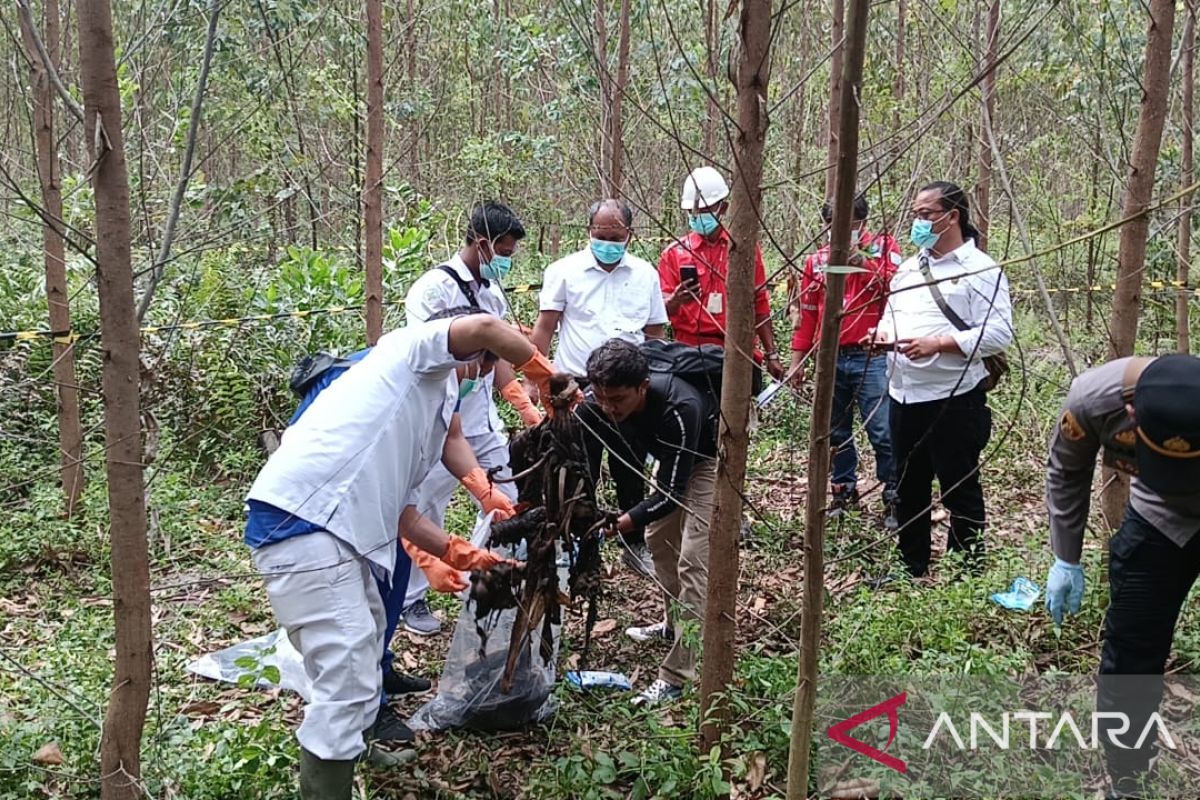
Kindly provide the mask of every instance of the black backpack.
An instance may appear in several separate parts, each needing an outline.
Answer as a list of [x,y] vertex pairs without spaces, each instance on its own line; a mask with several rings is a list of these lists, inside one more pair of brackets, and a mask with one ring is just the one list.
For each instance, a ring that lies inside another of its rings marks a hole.
[[[650,339],[642,343],[639,348],[647,361],[651,372],[671,374],[681,378],[698,389],[711,395],[719,406],[720,402],[725,352],[721,346],[710,344],[690,345],[674,341]],[[753,372],[751,394],[756,394],[762,390],[762,370],[756,365]]]
[[289,378],[289,387],[299,398],[305,398],[313,386],[328,372],[335,369],[344,371],[355,362],[323,351],[319,351],[304,357],[295,365]]

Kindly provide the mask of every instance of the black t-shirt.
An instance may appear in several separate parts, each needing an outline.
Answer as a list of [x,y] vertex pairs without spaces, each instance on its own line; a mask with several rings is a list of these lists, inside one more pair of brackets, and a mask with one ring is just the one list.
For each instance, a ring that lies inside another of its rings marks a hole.
[[643,410],[619,424],[612,423],[588,392],[586,403],[580,409],[580,416],[585,425],[585,433],[591,441],[598,437],[602,445],[616,457],[631,461],[634,468],[640,468],[647,455],[653,455],[659,462],[656,484],[650,496],[627,511],[637,528],[667,516],[682,502],[697,457],[715,458],[719,402],[710,393],[697,388],[683,379],[665,373],[651,373],[645,406]]

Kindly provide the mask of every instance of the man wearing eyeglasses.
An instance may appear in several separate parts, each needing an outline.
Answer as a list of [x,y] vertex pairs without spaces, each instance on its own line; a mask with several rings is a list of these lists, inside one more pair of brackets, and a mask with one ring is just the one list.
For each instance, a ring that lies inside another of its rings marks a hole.
[[985,502],[979,474],[979,458],[990,437],[992,420],[985,396],[991,382],[984,359],[1002,354],[1012,341],[1012,313],[1007,279],[995,261],[975,245],[978,233],[969,220],[969,203],[963,190],[951,182],[938,181],[924,186],[914,199],[910,240],[920,251],[901,265],[891,283],[889,298],[873,342],[889,350],[890,428],[898,478],[897,501],[900,552],[912,577],[926,576],[930,565],[932,482],[936,475],[950,520],[947,550],[963,552],[971,565],[977,565],[984,548]]

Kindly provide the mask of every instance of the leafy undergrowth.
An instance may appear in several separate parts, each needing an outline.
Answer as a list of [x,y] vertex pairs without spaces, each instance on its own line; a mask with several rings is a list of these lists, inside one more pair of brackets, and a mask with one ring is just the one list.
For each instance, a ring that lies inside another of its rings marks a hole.
[[[706,798],[731,788],[736,798],[782,797],[800,621],[806,412],[786,398],[764,419],[751,455],[750,499],[757,514],[751,542],[743,548],[739,600],[737,677],[728,694],[733,724],[727,736],[734,785],[723,784],[720,754],[697,752],[698,702],[694,692],[674,707],[648,711],[631,708],[625,695],[579,693],[559,685],[560,710],[548,724],[509,734],[452,733],[420,736],[417,762],[390,772],[361,771],[363,795],[384,798]],[[1039,582],[1049,564],[1041,491],[1042,453],[1059,386],[1031,381],[1019,406],[1017,384],[996,399],[996,433],[985,471],[991,520],[985,573],[971,578],[950,558],[942,558],[931,579],[915,585],[900,580],[872,592],[865,580],[896,569],[891,543],[880,530],[878,492],[868,493],[863,512],[829,528],[822,669],[825,674],[940,674],[1019,675],[1045,671],[1090,672],[1095,669],[1104,596],[1097,541],[1086,552],[1089,580],[1083,613],[1058,632],[1040,608],[1028,613],[1003,611],[988,598],[1020,574]],[[281,798],[294,796],[297,750],[292,733],[302,708],[296,696],[214,684],[185,674],[184,665],[198,655],[268,632],[275,623],[240,536],[241,496],[258,459],[249,448],[227,456],[217,474],[167,466],[150,483],[156,665],[142,765],[146,789],[154,798]],[[0,528],[0,798],[96,798],[98,724],[106,704],[113,648],[101,479],[89,485],[83,512],[68,524],[56,518],[57,494],[40,483],[7,507]],[[652,584],[622,567],[615,549],[609,552],[607,592],[588,667],[625,672],[639,688],[653,679],[663,649],[636,644],[623,635],[624,627],[656,621],[662,608]],[[428,640],[401,634],[395,643],[404,669],[434,678],[439,674],[458,602],[438,596],[434,606],[447,623],[445,634]],[[1200,659],[1194,602],[1180,623],[1173,665],[1193,669]],[[582,624],[576,614],[567,619],[564,669],[577,663]],[[461,501],[450,512],[451,528],[467,529],[472,514]],[[422,698],[405,698],[399,706],[411,712]],[[24,474],[47,467],[24,463]]]

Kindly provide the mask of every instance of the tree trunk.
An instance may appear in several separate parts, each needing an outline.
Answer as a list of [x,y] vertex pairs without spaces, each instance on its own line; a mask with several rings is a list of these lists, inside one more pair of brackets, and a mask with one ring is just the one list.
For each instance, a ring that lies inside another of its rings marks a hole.
[[[1195,0],[1186,0],[1187,15],[1181,46],[1183,58],[1183,74],[1181,172],[1181,183],[1183,187],[1191,186],[1195,179],[1193,156],[1194,132],[1194,60],[1196,11]],[[1179,284],[1176,304],[1177,348],[1180,353],[1190,353],[1189,310],[1190,292],[1188,288],[1192,213],[1194,195],[1188,195],[1181,200],[1183,204],[1178,225],[1177,256],[1177,280]]]
[[828,152],[825,173],[826,180],[825,197],[831,199],[836,177],[835,166],[838,160],[839,150],[838,133],[840,121],[841,88],[845,47],[843,41],[845,32],[844,17],[845,0],[833,0],[831,41],[832,47],[830,85],[830,100],[827,126],[828,138]]
[[623,97],[627,81],[629,61],[631,0],[621,0],[616,75],[615,80],[609,82],[612,95],[610,102],[608,143],[611,150],[609,158],[610,174],[609,178],[610,190],[607,196],[615,198],[621,196],[623,189],[623,120],[622,115]]
[[594,57],[596,62],[600,96],[600,105],[599,178],[600,193],[603,198],[612,196],[611,132],[612,96],[611,78],[608,69],[608,38],[606,18],[608,0],[595,0],[594,15],[595,38],[594,45]]
[[[1142,284],[1149,220],[1145,212],[1151,201],[1156,167],[1166,115],[1175,8],[1175,0],[1150,0],[1150,20],[1148,28],[1142,84],[1144,90],[1130,163],[1122,218],[1138,217],[1120,228],[1118,254],[1118,271],[1111,315],[1109,359],[1133,355],[1141,306]],[[1128,497],[1128,478],[1107,468],[1104,472],[1106,489],[1102,495],[1102,509],[1108,525],[1119,525]]]
[[[813,719],[816,695],[824,588],[824,532],[828,478],[832,453],[830,431],[841,313],[823,313],[816,362],[816,371],[809,447],[807,499],[804,544],[804,573],[799,662],[790,741],[787,794],[788,800],[803,800],[808,794]],[[870,0],[851,0],[840,107],[838,156],[833,199],[830,264],[847,264],[851,255],[851,228],[857,175],[859,110],[857,100],[862,81]],[[826,275],[825,309],[841,309],[843,303],[845,275],[832,271]]]
[[991,177],[993,158],[991,136],[996,131],[995,104],[996,63],[1000,25],[1000,0],[992,0],[987,19],[985,51],[985,72],[982,83],[983,123],[980,130],[979,171],[976,191],[977,227],[979,234],[978,248],[986,251],[990,224],[990,199]]
[[1142,85],[1144,90],[1130,163],[1123,212],[1124,218],[1138,217],[1120,228],[1117,285],[1112,305],[1110,359],[1133,354],[1141,303],[1141,281],[1144,268],[1149,219],[1144,213],[1150,203],[1167,108],[1169,76],[1175,8],[1174,0],[1151,0]]
[[717,81],[720,51],[719,20],[718,0],[706,0],[704,4],[705,16],[705,48],[706,58],[705,67],[711,93],[706,100],[707,106],[703,129],[703,152],[710,161],[715,160],[718,123],[720,116],[720,110],[717,104],[718,90]]
[[367,54],[367,114],[365,179],[363,190],[365,293],[367,344],[373,346],[382,334],[383,317],[382,300],[383,293],[382,278],[382,215],[383,193],[382,187],[384,132],[384,109],[382,20],[383,8],[382,0],[366,0]]
[[767,97],[770,71],[771,0],[742,0],[738,33],[740,41],[736,101],[738,126],[734,148],[735,168],[728,221],[732,242],[728,270],[726,331],[718,454],[719,458],[715,502],[709,533],[709,574],[703,634],[703,666],[701,684],[702,735],[705,753],[720,741],[728,722],[727,690],[732,683],[735,659],[736,609],[739,567],[738,548],[747,457],[749,409],[753,363],[750,358],[755,330],[754,302],[756,250],[758,246],[762,193],[763,153],[769,121],[763,99]]
[[[18,15],[30,63],[35,106],[34,113],[35,140],[42,201],[44,266],[50,330],[64,333],[65,339],[56,338],[52,344],[53,364],[61,460],[60,480],[64,495],[65,515],[69,518],[75,510],[84,487],[85,475],[82,457],[82,435],[75,368],[73,343],[69,336],[71,327],[63,232],[60,164],[54,122],[54,97],[48,73],[38,53],[33,30],[24,15]],[[46,0],[44,8],[44,43],[51,63],[57,71],[59,65],[60,27],[58,0]]]
[[78,0],[80,79],[85,111],[85,136],[92,154],[91,177],[95,200],[97,280],[100,310],[101,346],[104,352],[103,386],[115,636],[113,685],[101,738],[101,795],[104,800],[123,800],[143,797],[140,785],[140,746],[150,689],[152,650],[148,560],[139,411],[139,334],[135,312],[130,247],[129,191],[121,125],[122,116],[113,46],[111,9],[108,0]]
[[[893,128],[898,131],[901,125],[901,109],[904,105],[905,83],[905,55],[907,10],[907,0],[898,0],[897,9],[897,33],[895,53],[896,60],[893,91],[894,95],[895,109],[893,117]],[[900,148],[901,140],[898,136],[896,147]]]

